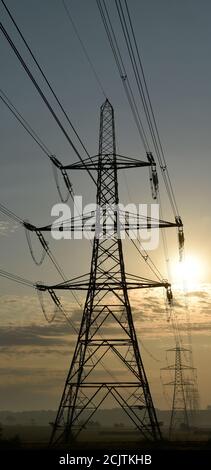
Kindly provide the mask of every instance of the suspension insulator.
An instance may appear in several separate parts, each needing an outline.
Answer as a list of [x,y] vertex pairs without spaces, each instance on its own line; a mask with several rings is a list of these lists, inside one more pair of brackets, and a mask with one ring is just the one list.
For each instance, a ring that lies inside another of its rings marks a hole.
[[36,229],[36,233],[39,240],[42,246],[46,253],[50,252],[49,251],[49,246],[48,241],[47,243],[42,233],[39,229]]
[[52,163],[54,163],[55,166],[60,169],[62,168],[62,165],[60,161],[53,155],[49,158],[51,159]]
[[68,175],[65,169],[64,168],[61,170],[64,180],[65,184],[68,190],[70,196],[73,196],[73,192],[72,183],[71,183]]
[[168,308],[170,307],[166,305],[166,309],[164,310],[166,310],[166,314],[167,322],[169,323],[171,319],[171,310]]
[[147,155],[148,160],[151,166],[150,167],[150,184],[151,188],[152,196],[153,199],[157,199],[158,190],[159,186],[158,176],[156,168],[156,164],[153,156],[151,152],[148,152]]
[[[53,172],[56,185],[60,198],[63,203],[66,203],[68,200],[71,195],[71,197],[73,196],[73,192],[72,185],[70,181],[69,177],[66,171],[63,167],[62,165],[56,157],[52,156],[51,159],[51,160],[53,164],[52,169],[53,167]],[[58,171],[60,171],[63,177],[65,185],[67,189],[67,193],[65,197],[62,194],[59,183]]]
[[170,286],[168,286],[166,291],[167,299],[169,306],[172,306],[173,300],[173,294]]
[[157,199],[158,187],[158,177],[156,169],[152,168],[152,177],[151,175],[152,181],[152,195],[153,199]]
[[45,318],[48,323],[52,323],[54,320],[57,313],[57,310],[55,309],[53,314],[50,318],[47,314],[46,309],[44,303],[43,294],[43,290],[41,288],[37,288],[37,293],[38,297],[41,307],[43,314]]
[[179,253],[180,261],[182,261],[182,258],[184,246],[185,236],[184,238],[183,224],[180,216],[176,216],[175,219],[176,222],[178,226],[178,235]]
[[53,289],[48,289],[48,291],[54,303],[57,308],[61,309],[62,305],[61,307],[61,303],[58,297],[54,291]]
[[[30,253],[33,260],[36,265],[39,266],[43,263],[47,251],[46,246],[47,248],[47,244],[45,241],[45,245],[41,240],[39,235],[39,231],[37,231],[36,227],[35,227],[26,221],[24,223],[25,232],[27,241],[29,248]],[[38,237],[38,238],[41,242],[43,249],[40,260],[37,260],[36,255],[35,257],[34,251],[32,245],[31,237],[30,235],[30,231],[34,231]],[[43,241],[44,239],[42,235]]]

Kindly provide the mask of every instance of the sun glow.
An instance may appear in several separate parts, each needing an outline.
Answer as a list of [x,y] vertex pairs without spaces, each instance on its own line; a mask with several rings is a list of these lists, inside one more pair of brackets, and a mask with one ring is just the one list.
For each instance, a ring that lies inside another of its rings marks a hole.
[[172,265],[172,276],[173,284],[180,284],[184,282],[189,289],[195,288],[202,280],[203,274],[203,264],[200,259],[196,256],[192,255],[187,255],[184,260],[180,262],[176,260]]

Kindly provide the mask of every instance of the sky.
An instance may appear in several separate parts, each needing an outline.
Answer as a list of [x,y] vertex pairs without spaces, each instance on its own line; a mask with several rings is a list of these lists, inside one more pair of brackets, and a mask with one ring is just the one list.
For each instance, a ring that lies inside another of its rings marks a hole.
[[[211,302],[210,233],[211,229],[210,196],[211,146],[210,141],[211,103],[210,22],[211,6],[209,0],[157,0],[130,0],[129,5],[153,105],[178,205],[184,224],[187,258],[190,264],[185,275],[189,278],[188,291],[189,312],[192,329],[192,341],[195,365],[197,369],[201,407],[210,405],[211,382],[208,368],[211,350]],[[75,335],[62,316],[57,314],[55,321],[49,324],[44,317],[35,291],[1,278],[0,285],[0,382],[1,396],[0,409],[19,410],[57,408],[75,343]],[[105,99],[97,83],[66,14],[61,0],[7,0],[7,4],[92,156],[98,149],[99,115],[100,107]],[[0,102],[0,136],[1,146],[0,201],[23,219],[28,219],[37,226],[51,222],[51,208],[59,200],[51,166],[48,159],[17,122],[2,102]],[[95,1],[66,0],[76,25],[115,112],[116,135],[119,153],[145,159],[145,153],[134,124]],[[175,359],[166,350],[173,346],[174,340],[165,310],[162,291],[139,291],[130,298],[146,371],[156,407],[167,408],[171,405],[171,388],[163,387],[159,371]],[[76,162],[76,157],[21,67],[2,34],[0,38],[0,53],[1,67],[0,86],[54,154],[64,163]],[[60,278],[48,260],[40,268],[34,265],[29,252],[24,229],[0,214],[0,268],[34,281],[57,282]],[[53,250],[68,278],[88,272],[91,253],[89,241],[68,241],[56,242],[49,238]],[[120,197],[123,202],[151,202],[147,169],[141,169],[128,172],[119,176]],[[172,272],[175,277],[175,301],[182,329],[187,329],[181,279],[176,269],[178,256],[177,235],[173,228],[167,232]],[[52,103],[56,106],[13,27],[1,3],[0,8],[1,21],[23,54]],[[70,175],[76,194],[83,196],[85,201],[94,202],[96,193],[88,175],[76,172]],[[152,276],[127,241],[124,250],[127,271],[148,277]],[[66,308],[75,324],[79,325],[81,313],[72,296],[65,295],[63,300]],[[166,278],[164,258],[161,245],[152,256]],[[123,48],[114,2],[106,0],[114,22]],[[163,188],[162,196],[165,219],[174,220]],[[45,299],[49,318],[53,314],[51,303]],[[39,258],[40,248],[37,241],[33,240]]]

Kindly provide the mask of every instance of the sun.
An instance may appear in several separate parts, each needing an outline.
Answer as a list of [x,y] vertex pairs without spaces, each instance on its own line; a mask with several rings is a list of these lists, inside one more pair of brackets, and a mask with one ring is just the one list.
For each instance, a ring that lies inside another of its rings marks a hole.
[[180,261],[174,261],[171,268],[172,278],[173,284],[181,284],[185,282],[187,288],[191,289],[196,288],[198,284],[202,281],[203,273],[203,264],[201,260],[197,256],[193,255],[187,255],[184,260]]

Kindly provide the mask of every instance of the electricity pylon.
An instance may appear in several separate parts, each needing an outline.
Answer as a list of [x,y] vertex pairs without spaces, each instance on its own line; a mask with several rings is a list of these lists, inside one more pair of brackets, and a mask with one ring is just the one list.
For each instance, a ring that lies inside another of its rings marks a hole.
[[[67,289],[82,290],[87,291],[80,328],[74,353],[51,436],[51,445],[70,444],[80,433],[107,397],[112,397],[132,421],[143,438],[151,440],[161,440],[161,434],[137,339],[128,293],[129,289],[160,287],[165,287],[167,291],[167,298],[171,298],[170,284],[166,281],[158,282],[139,277],[125,272],[122,243],[120,233],[123,228],[127,232],[129,228],[128,221],[122,226],[119,203],[117,169],[148,166],[155,174],[155,163],[151,154],[147,155],[148,161],[142,161],[116,154],[114,118],[114,112],[110,103],[107,99],[101,108],[100,119],[99,154],[91,159],[65,166],[62,170],[97,170],[97,205],[94,228],[95,232],[93,243],[90,274],[81,276],[72,280],[51,286],[40,284],[36,287],[41,291],[48,291],[55,303],[60,303],[54,291]],[[174,223],[151,219],[147,216],[145,225],[147,228],[174,227],[180,227],[180,221]],[[88,229],[93,230],[93,221],[89,225],[87,221],[91,215],[83,215],[81,219],[81,230]],[[41,231],[50,230],[51,226],[37,228],[28,225],[28,230],[35,230],[40,238]],[[144,227],[143,220],[136,218],[136,228]],[[113,376],[117,361],[118,367],[118,378]],[[52,161],[57,165],[57,160],[53,156]],[[113,227],[106,233],[108,226]],[[106,359],[106,366],[102,361]]]
[[179,342],[176,342],[175,348],[169,349],[168,352],[175,352],[175,363],[164,368],[162,370],[174,371],[174,379],[170,382],[165,385],[173,386],[173,397],[169,430],[170,439],[175,431],[180,430],[189,431],[190,429],[189,419],[188,412],[188,399],[187,390],[191,387],[190,381],[187,376],[187,373],[191,371],[192,373],[192,367],[188,364],[184,364],[185,357],[189,352],[189,350],[181,346]]

